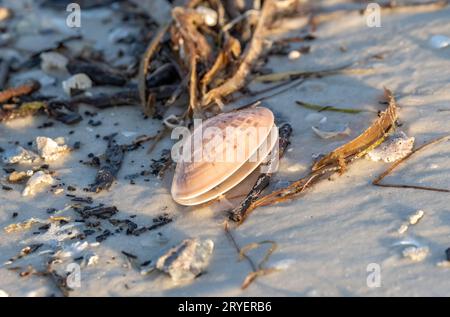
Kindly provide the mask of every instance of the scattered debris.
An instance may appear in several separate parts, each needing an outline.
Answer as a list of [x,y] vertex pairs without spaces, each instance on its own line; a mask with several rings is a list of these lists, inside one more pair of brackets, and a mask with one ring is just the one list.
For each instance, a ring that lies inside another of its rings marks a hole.
[[411,246],[406,248],[405,248],[402,253],[405,258],[409,258],[413,261],[418,262],[423,261],[427,256],[429,252],[429,248],[427,247],[421,247]]
[[55,222],[64,221],[68,221],[71,219],[64,217],[50,217],[49,219],[45,220],[40,219],[36,218],[31,218],[23,222],[19,223],[11,224],[4,228],[5,232],[8,233],[12,233],[30,229],[33,225],[38,223],[45,224],[50,224]]
[[39,156],[35,153],[24,148],[20,146],[16,146],[18,147],[8,149],[6,150],[1,154],[3,162],[6,164],[30,164],[35,162],[39,160]]
[[449,46],[450,46],[450,37],[442,35],[435,35],[430,38],[430,44],[432,48],[439,49],[445,48]]
[[108,144],[107,149],[104,155],[105,158],[99,169],[95,178],[95,182],[90,186],[90,191],[98,193],[99,192],[106,189],[109,189],[114,181],[119,170],[122,164],[124,156],[124,152],[123,147],[117,144],[114,139],[114,135],[108,137]]
[[38,153],[45,161],[52,161],[56,160],[62,155],[66,153],[70,150],[68,146],[66,145],[60,145],[52,139],[50,138],[40,136],[36,138],[36,145]]
[[34,173],[34,171],[32,170],[26,170],[28,171],[23,171],[17,172],[19,171],[14,171],[10,174],[8,176],[7,180],[11,183],[19,183],[24,181],[30,178]]
[[87,206],[82,209],[75,208],[77,209],[74,210],[79,213],[83,218],[96,217],[94,218],[104,219],[108,219],[110,218],[118,212],[118,209],[114,206],[104,207],[106,206],[100,205],[99,206],[91,207],[92,206]]
[[373,161],[383,161],[387,163],[394,162],[398,160],[403,158],[411,153],[414,145],[415,137],[407,137],[405,133],[400,131],[394,134],[387,139],[384,144],[374,149],[368,153],[368,157]]
[[202,273],[207,267],[214,248],[214,244],[212,240],[187,239],[177,246],[171,249],[157,260],[156,267],[158,269],[169,274],[175,282],[192,280]]
[[5,264],[5,265],[9,265],[16,261],[25,257],[35,252],[40,249],[43,245],[42,243],[36,243],[38,244],[33,244],[28,246],[24,248],[15,256],[9,259]]
[[71,96],[78,91],[83,91],[91,88],[92,86],[92,81],[87,75],[83,73],[79,73],[62,82],[62,87],[65,93],[69,96]]
[[44,171],[37,171],[39,172],[34,173],[27,182],[27,183],[22,193],[22,196],[33,196],[45,186],[47,185],[51,185],[55,182],[52,176],[43,172]]
[[337,172],[343,173],[347,165],[355,160],[364,156],[368,152],[383,142],[383,140],[396,128],[395,123],[397,119],[397,107],[395,99],[391,91],[385,88],[385,98],[387,99],[388,107],[370,127],[357,137],[326,155],[314,163],[310,173],[306,176],[292,183],[288,186],[284,188],[276,190],[269,194],[254,201],[248,209],[250,211],[257,207],[282,202],[302,193],[307,188],[318,181]]

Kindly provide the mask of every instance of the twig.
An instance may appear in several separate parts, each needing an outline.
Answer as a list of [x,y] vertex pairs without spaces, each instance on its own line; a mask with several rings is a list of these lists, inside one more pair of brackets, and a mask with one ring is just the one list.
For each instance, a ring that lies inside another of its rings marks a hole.
[[12,98],[30,94],[39,89],[41,87],[40,86],[39,82],[33,80],[28,83],[22,85],[17,87],[13,87],[0,92],[0,103],[2,103],[6,102]]
[[424,190],[431,191],[441,192],[445,192],[450,193],[450,189],[445,189],[414,185],[394,184],[385,184],[387,183],[382,184],[381,181],[387,176],[396,168],[407,160],[413,155],[418,152],[430,146],[441,142],[445,140],[450,138],[450,134],[445,136],[439,137],[422,145],[414,150],[406,156],[399,160],[395,162],[385,171],[378,176],[372,183],[373,185],[382,187],[405,188]]
[[138,77],[138,86],[139,94],[142,106],[146,109],[147,103],[147,95],[146,78],[151,60],[158,50],[161,42],[169,27],[170,23],[168,23],[160,28],[155,36],[150,43],[145,52],[141,60]]

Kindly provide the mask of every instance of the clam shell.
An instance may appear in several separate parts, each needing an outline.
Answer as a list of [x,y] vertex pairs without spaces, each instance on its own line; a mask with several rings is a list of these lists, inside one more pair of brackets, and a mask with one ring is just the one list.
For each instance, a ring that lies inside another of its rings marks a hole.
[[176,168],[171,191],[173,199],[177,202],[184,205],[193,205],[202,203],[212,199],[227,191],[239,183],[260,165],[272,150],[277,143],[278,135],[278,130],[275,126],[273,113],[269,109],[262,107],[257,107],[218,115],[205,121],[201,127],[196,128],[189,139],[184,141],[183,148],[191,155],[188,159],[179,161]]

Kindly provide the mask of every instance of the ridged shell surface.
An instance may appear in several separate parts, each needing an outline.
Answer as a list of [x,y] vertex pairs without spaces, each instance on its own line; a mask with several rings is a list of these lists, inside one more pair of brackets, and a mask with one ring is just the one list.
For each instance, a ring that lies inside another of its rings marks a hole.
[[[222,183],[240,169],[245,164],[263,161],[259,154],[267,155],[267,150],[257,150],[263,145],[273,147],[273,142],[266,142],[269,135],[274,126],[274,115],[269,109],[262,107],[256,107],[220,114],[205,121],[201,126],[196,128],[189,138],[183,142],[183,150],[186,155],[179,160],[176,168],[171,190],[174,200],[182,204],[209,191]],[[247,164],[255,169],[257,164]]]

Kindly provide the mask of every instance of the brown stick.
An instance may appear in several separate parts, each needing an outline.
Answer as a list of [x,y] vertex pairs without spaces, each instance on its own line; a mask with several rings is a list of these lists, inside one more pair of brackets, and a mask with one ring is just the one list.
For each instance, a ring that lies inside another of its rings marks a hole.
[[411,185],[401,184],[381,184],[381,181],[387,176],[396,168],[407,160],[414,154],[430,146],[441,142],[449,138],[450,138],[450,134],[445,136],[439,137],[422,145],[414,150],[403,158],[395,162],[385,171],[378,176],[372,183],[373,185],[383,187],[406,188],[423,190],[441,192],[445,192],[450,193],[450,189],[446,189],[436,188],[424,186]]
[[22,85],[17,87],[13,87],[0,92],[0,103],[2,103],[6,102],[12,98],[30,94],[39,89],[41,87],[40,86],[39,82],[33,80],[28,83]]

